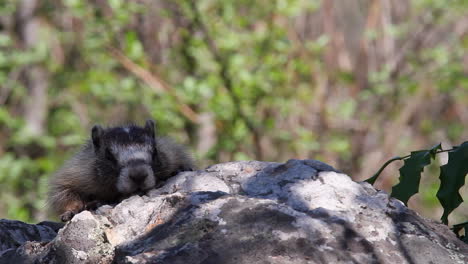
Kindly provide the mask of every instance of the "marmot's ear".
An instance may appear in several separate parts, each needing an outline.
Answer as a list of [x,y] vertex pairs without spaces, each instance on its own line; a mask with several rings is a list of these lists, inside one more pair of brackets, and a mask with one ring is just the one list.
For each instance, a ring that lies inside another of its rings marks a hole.
[[144,128],[147,132],[152,138],[155,138],[155,122],[153,120],[149,119],[148,119],[145,124],[145,127]]
[[91,132],[91,136],[93,144],[97,150],[98,149],[99,149],[101,142],[101,136],[103,132],[103,128],[99,125],[94,125],[92,128]]

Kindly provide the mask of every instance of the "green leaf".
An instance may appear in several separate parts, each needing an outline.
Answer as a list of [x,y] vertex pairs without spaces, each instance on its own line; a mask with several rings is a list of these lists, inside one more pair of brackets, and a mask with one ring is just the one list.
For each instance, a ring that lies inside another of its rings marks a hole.
[[391,196],[403,201],[406,206],[410,197],[415,194],[419,191],[419,185],[422,172],[425,166],[429,165],[431,161],[431,150],[422,150],[420,151],[411,152],[410,157],[404,160],[404,165],[399,169],[400,173],[400,182],[392,188]]
[[459,193],[459,189],[464,185],[466,176],[468,172],[468,141],[460,145],[460,146],[449,152],[449,156],[448,163],[442,166],[441,167],[440,179],[441,183],[440,187],[437,193],[437,197],[444,209],[444,212],[441,218],[443,223],[448,224],[448,215],[464,201]]
[[[407,158],[405,157],[398,157],[398,156],[389,160],[370,178],[365,180],[365,182],[367,182],[371,184],[374,184],[377,179],[380,175],[383,170],[391,163],[394,161],[399,160],[404,160]],[[428,150],[424,150],[418,151],[417,152],[424,152],[428,151],[433,159],[434,159],[436,155],[438,150],[442,150],[441,143],[435,145]],[[417,153],[415,152],[413,152],[410,156],[410,158],[413,153]]]

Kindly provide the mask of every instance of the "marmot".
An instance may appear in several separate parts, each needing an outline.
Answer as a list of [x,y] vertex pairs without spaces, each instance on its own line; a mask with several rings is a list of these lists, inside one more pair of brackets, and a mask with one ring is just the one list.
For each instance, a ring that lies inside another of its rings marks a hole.
[[195,169],[192,158],[185,149],[168,138],[155,136],[155,122],[148,119],[144,127],[132,125],[103,128],[96,124],[91,131],[91,139],[86,142],[80,151],[73,156],[51,179],[48,198],[48,206],[59,215],[62,221],[68,221],[76,214],[86,209],[92,208],[100,204],[117,202],[122,199],[136,193],[143,193],[155,187],[162,181],[182,171],[190,171]]

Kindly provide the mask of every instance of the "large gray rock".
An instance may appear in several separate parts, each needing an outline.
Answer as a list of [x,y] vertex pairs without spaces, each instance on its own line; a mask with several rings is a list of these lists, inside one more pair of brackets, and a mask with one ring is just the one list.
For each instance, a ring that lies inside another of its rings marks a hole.
[[[93,212],[85,211],[75,216],[56,236],[53,227],[48,232],[36,230],[44,235],[35,236],[27,230],[25,235],[17,233],[11,241],[4,238],[5,231],[0,232],[0,262],[7,263],[156,263],[191,263],[195,264],[224,263],[392,263],[468,263],[468,245],[458,240],[447,227],[434,221],[422,218],[395,199],[365,183],[357,183],[324,163],[311,160],[291,160],[284,164],[252,161],[224,163],[212,166],[203,171],[182,173],[170,179],[163,187],[153,190],[145,196],[133,196],[114,206],[106,205]],[[27,228],[39,228],[33,225],[22,224]]]

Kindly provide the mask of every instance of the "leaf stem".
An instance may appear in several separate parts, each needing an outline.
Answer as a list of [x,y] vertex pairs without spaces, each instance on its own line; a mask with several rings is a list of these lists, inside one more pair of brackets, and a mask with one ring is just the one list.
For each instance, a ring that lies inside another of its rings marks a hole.
[[450,151],[454,150],[459,147],[457,146],[452,147],[454,148],[449,149],[436,151],[436,155],[437,154]]
[[402,157],[400,157],[398,156],[391,159],[384,163],[382,167],[370,178],[364,181],[370,183],[372,186],[380,174],[386,167],[387,166],[394,161],[398,160],[402,160],[409,157],[410,155]]

